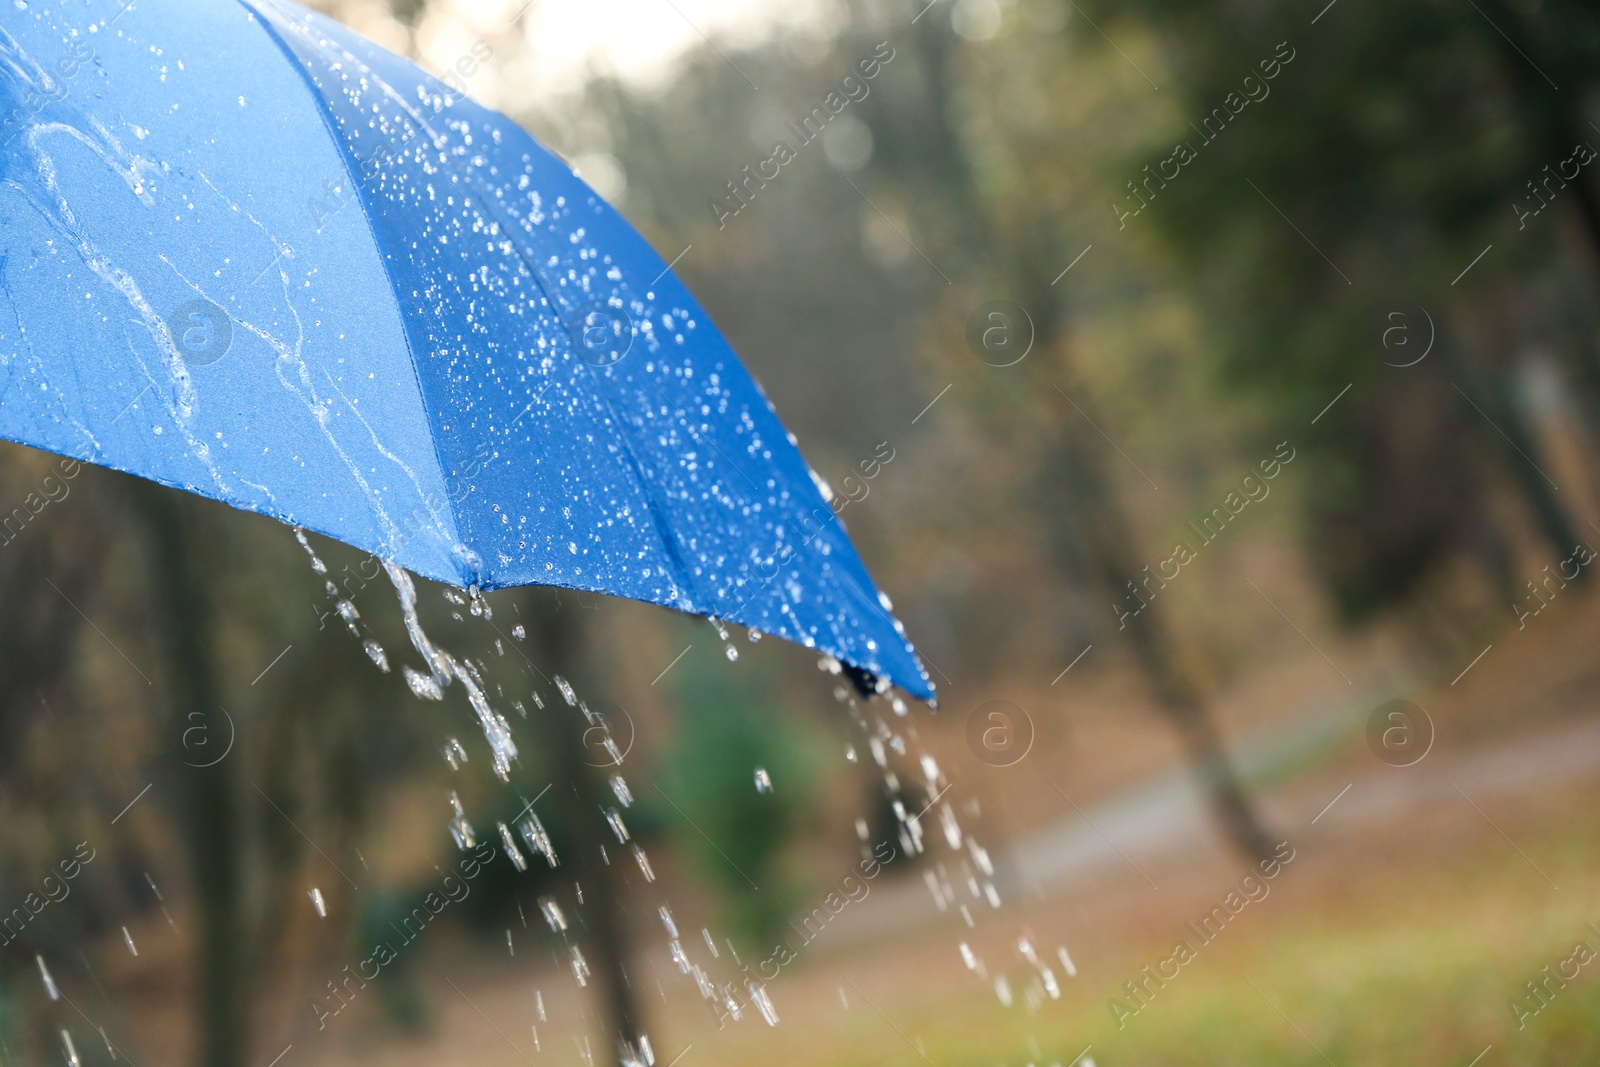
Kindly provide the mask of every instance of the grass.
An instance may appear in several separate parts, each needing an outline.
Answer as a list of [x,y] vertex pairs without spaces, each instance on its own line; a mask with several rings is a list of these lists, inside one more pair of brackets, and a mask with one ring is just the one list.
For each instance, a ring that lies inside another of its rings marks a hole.
[[[794,980],[813,989],[773,989],[780,1002],[797,1001],[798,1011],[774,1031],[747,1027],[694,1038],[697,1066],[754,1062],[861,1067],[980,1067],[1069,1064],[1086,1048],[1101,1067],[1181,1067],[1263,1065],[1286,1067],[1384,1063],[1467,1066],[1491,1045],[1480,1066],[1600,1064],[1600,956],[1520,1028],[1506,1003],[1581,940],[1600,953],[1600,938],[1585,925],[1600,922],[1600,869],[1589,819],[1600,791],[1586,789],[1583,796],[1494,814],[1495,820],[1558,885],[1557,891],[1471,810],[1438,813],[1356,839],[1307,846],[1305,867],[1285,874],[1276,896],[1254,905],[1119,1030],[1105,1002],[1145,964],[1163,958],[1185,918],[1202,910],[1186,905],[1127,917],[1105,932],[1079,977],[1065,983],[1062,1000],[1003,1008],[987,983],[941,962],[942,940],[956,941],[959,931],[923,932],[920,946],[890,946],[819,962]],[[1005,925],[1042,927],[1061,906],[1035,905]],[[853,1010],[843,1011],[834,987],[845,988]]]

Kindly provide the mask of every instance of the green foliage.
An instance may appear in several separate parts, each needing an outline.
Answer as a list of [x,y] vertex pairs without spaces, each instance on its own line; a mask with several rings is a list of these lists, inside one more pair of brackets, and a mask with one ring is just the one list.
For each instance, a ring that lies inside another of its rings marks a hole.
[[[718,656],[687,657],[677,669],[678,723],[667,759],[666,791],[672,801],[662,816],[678,846],[687,853],[698,878],[719,888],[726,902],[728,927],[750,945],[769,945],[809,886],[784,863],[814,800],[817,767],[815,757],[772,681],[749,664],[729,664]],[[757,768],[766,770],[774,786],[769,793],[757,791]]]
[[[1504,569],[1503,534],[1487,514],[1485,479],[1509,477],[1552,542],[1567,542],[1571,523],[1516,450],[1534,452],[1528,414],[1512,402],[1519,351],[1537,343],[1555,347],[1591,410],[1595,407],[1592,299],[1548,291],[1590,274],[1600,225],[1590,173],[1558,186],[1553,211],[1529,220],[1518,217],[1537,200],[1531,185],[1582,141],[1600,143],[1579,105],[1600,71],[1600,24],[1591,5],[1574,3],[1331,5],[1319,15],[1299,8],[1150,0],[1120,12],[1119,27],[1160,40],[1162,92],[1177,98],[1171,117],[1122,159],[1129,187],[1109,189],[1126,229],[1159,232],[1208,319],[1213,372],[1230,393],[1262,403],[1265,433],[1304,443],[1320,489],[1307,497],[1304,524],[1313,565],[1347,618],[1358,619],[1411,597],[1429,573],[1457,553],[1476,557],[1493,573]],[[1413,369],[1385,347],[1386,328],[1407,321],[1419,356],[1428,336],[1437,336],[1432,360]],[[1348,385],[1342,408],[1313,428],[1311,419]],[[1196,156],[1182,167],[1165,166],[1178,143]],[[1494,252],[1454,282],[1490,243]]]

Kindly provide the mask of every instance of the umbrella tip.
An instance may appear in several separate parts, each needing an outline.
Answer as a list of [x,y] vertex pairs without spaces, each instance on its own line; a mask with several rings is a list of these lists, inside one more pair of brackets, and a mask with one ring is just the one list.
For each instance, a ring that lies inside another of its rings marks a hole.
[[864,699],[870,699],[881,692],[879,679],[871,672],[848,663],[841,663],[841,670],[854,686],[859,696]]

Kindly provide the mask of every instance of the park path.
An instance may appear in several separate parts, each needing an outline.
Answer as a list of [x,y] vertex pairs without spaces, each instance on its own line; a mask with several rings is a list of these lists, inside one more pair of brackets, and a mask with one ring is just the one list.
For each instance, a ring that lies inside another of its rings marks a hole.
[[[1344,834],[1438,804],[1477,804],[1554,789],[1565,783],[1600,774],[1600,718],[1577,720],[1524,737],[1494,740],[1479,747],[1431,751],[1411,767],[1391,767],[1366,754],[1363,741],[1367,717],[1387,696],[1410,689],[1401,679],[1375,677],[1351,693],[1345,686],[1290,716],[1238,739],[1229,746],[1269,828],[1298,841],[1321,834]],[[1060,817],[993,850],[997,886],[1006,901],[1056,899],[1121,871],[1227,851],[1186,766],[1178,765],[1102,797],[1078,802],[1081,812],[1065,802]],[[945,918],[920,878],[882,884],[827,932],[829,947],[896,936]]]

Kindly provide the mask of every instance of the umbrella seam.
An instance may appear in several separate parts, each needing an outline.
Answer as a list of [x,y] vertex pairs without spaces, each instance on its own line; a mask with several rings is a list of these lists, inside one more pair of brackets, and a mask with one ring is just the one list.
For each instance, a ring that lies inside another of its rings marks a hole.
[[[619,435],[626,450],[626,468],[631,470],[635,483],[646,500],[651,502],[650,517],[666,555],[676,570],[678,583],[698,600],[713,606],[718,598],[700,586],[683,556],[676,534],[662,522],[659,505],[651,480],[646,474],[628,430],[628,422],[619,416],[607,389],[597,387],[595,392],[613,423],[622,431]],[[538,265],[523,249],[515,238],[516,228],[497,210],[492,198],[485,195],[471,173],[461,168],[447,158],[440,165],[456,174],[469,188],[487,216],[493,218],[505,228],[512,250],[527,268],[560,322],[560,306],[564,301],[548,283]],[[346,158],[348,148],[343,133],[334,125],[335,121],[316,87],[313,83],[312,88],[325,121],[330,126],[342,158]],[[273,28],[268,26],[268,31],[279,45],[291,58],[298,71],[303,65]],[[426,136],[433,137],[436,133],[425,117],[410,116]],[[585,372],[599,384],[594,368],[578,359],[569,346],[569,356],[582,364]],[[364,208],[367,204],[358,181],[356,186]],[[367,74],[383,81],[376,73],[367,67]],[[444,467],[435,442],[435,452],[443,471]],[[381,250],[382,245],[373,232],[374,242]],[[251,8],[250,0],[238,0],[242,4]],[[415,348],[411,352],[415,374]],[[484,576],[474,575],[481,582]],[[371,231],[371,219],[366,218]]]
[[[325,98],[308,74],[302,61],[252,0],[237,0],[284,55],[311,95],[358,200],[362,219],[379,259],[391,293],[398,293],[394,276],[384,253],[386,249],[378,237],[369,212],[364,188],[357,172],[352,166],[353,152],[338,127]],[[449,490],[448,468],[440,451],[437,420],[427,401],[428,394],[418,367],[417,350],[404,311],[397,311],[402,335],[424,417],[430,429],[430,444],[441,479]],[[477,583],[483,576],[470,568],[459,555],[452,553],[460,574],[469,580],[460,583],[462,589]],[[451,525],[450,531],[457,546],[466,546],[456,511],[452,503],[444,509]]]

